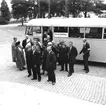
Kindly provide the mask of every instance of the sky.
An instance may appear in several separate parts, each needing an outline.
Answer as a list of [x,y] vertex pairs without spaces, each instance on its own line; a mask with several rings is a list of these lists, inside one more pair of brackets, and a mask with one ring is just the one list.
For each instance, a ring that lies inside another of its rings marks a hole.
[[[11,11],[11,2],[10,4],[11,0],[4,0],[7,2],[8,6],[10,9]],[[104,0],[104,3],[106,3],[106,0]],[[3,0],[0,0],[0,4],[1,2]]]

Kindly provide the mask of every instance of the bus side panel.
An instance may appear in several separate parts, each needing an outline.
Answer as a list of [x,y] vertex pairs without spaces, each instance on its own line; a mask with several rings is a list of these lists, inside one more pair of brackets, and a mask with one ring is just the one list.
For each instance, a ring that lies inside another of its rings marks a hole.
[[[105,47],[106,43],[106,40],[98,39],[87,39],[90,45],[90,54],[89,61],[97,62],[106,63],[106,45]],[[54,37],[55,42],[58,43],[59,41],[60,39],[60,41],[63,40],[64,40],[67,45],[68,45],[69,40],[70,41],[73,41],[73,45],[77,48],[78,52],[78,54],[81,50],[83,46],[83,44],[82,39],[84,38],[72,38],[66,37],[68,38],[64,37],[66,38],[62,37]],[[77,60],[83,60],[83,55],[82,54],[77,56]]]

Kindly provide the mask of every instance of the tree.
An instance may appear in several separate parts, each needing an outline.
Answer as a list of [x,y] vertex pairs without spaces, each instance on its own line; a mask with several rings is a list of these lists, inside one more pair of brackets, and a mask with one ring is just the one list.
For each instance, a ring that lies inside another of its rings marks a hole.
[[28,11],[27,13],[28,5],[25,3],[16,3],[12,5],[12,13],[14,18],[19,19],[21,18],[22,22],[22,26],[23,24],[24,19],[27,17]]
[[68,3],[68,10],[70,14],[74,17],[77,17],[78,15],[81,11],[81,0],[69,0]]
[[65,15],[65,0],[51,0],[51,6],[50,7],[51,11],[51,15],[54,16],[56,13],[56,17],[57,16]]
[[45,18],[45,15],[48,11],[48,3],[44,1],[40,1],[39,5],[40,11],[40,18]]
[[77,17],[79,13],[83,12],[81,13],[83,13],[85,18],[88,17],[88,13],[91,12],[92,12],[96,14],[100,14],[101,12],[101,8],[100,7],[103,3],[103,1],[101,0],[68,0],[68,7],[69,13],[73,15],[73,17]]
[[11,15],[7,4],[5,0],[2,0],[1,5],[1,18],[2,16],[5,20],[9,21],[11,17]]
[[81,10],[84,14],[85,19],[87,17],[87,13],[90,12],[92,12],[96,14],[100,14],[101,12],[101,8],[99,8],[99,5],[103,4],[103,1],[101,0],[81,0]]

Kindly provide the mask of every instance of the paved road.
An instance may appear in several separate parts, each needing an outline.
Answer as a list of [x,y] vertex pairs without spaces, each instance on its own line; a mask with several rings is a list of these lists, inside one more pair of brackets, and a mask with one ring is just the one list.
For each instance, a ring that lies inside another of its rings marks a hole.
[[[90,66],[90,73],[86,74],[83,70],[82,71],[83,65],[75,65],[75,72],[71,77],[67,77],[67,72],[59,72],[60,68],[58,65],[56,72],[56,77],[57,81],[55,86],[52,86],[52,84],[47,82],[46,83],[47,77],[48,76],[42,76],[42,82],[32,81],[30,76],[30,78],[27,77],[27,71],[18,71],[15,66],[15,64],[11,62],[11,56],[10,45],[5,44],[0,46],[1,47],[0,52],[1,52],[0,55],[0,81],[6,81],[16,83],[26,84],[26,85],[35,87],[40,89],[49,91],[54,93],[58,93],[64,95],[78,99],[84,100],[86,101],[95,103],[105,105],[106,103],[106,76],[105,67],[98,67]],[[98,72],[99,70],[99,76],[97,72]],[[7,49],[7,53],[6,51]]]

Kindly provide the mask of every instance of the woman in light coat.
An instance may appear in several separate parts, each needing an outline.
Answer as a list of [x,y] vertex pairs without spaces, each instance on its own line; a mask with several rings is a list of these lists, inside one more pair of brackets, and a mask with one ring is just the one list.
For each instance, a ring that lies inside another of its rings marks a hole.
[[13,39],[13,42],[11,46],[12,54],[12,61],[15,62],[17,61],[15,61],[16,59],[16,46],[17,38],[15,36]]
[[25,62],[24,53],[22,47],[20,46],[20,42],[19,40],[16,44],[16,64],[18,69],[19,67],[19,70],[23,70],[27,68],[23,67],[25,66]]

